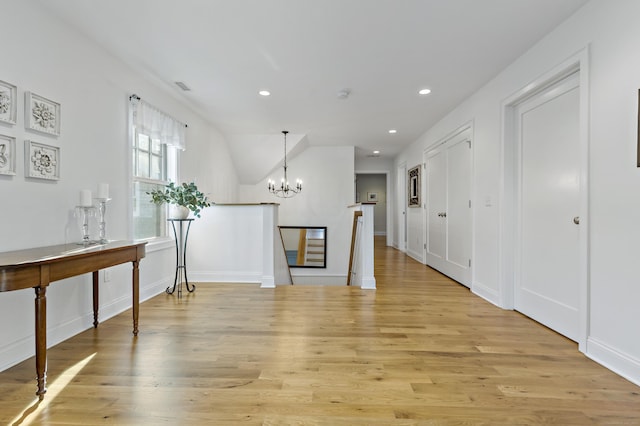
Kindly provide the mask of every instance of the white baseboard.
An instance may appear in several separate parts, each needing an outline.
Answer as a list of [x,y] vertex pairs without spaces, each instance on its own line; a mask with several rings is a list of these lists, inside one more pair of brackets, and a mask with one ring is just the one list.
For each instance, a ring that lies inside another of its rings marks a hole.
[[364,289],[375,290],[376,288],[376,282],[375,277],[372,277],[368,278],[363,278],[361,288]]
[[472,282],[471,291],[478,296],[497,306],[500,306],[500,296],[498,291],[491,288],[477,281]]
[[226,271],[198,271],[194,272],[189,272],[189,281],[198,282],[207,282],[230,283],[262,283],[264,278],[262,274],[258,272],[248,272]]
[[405,252],[405,254],[406,254],[415,260],[419,262],[424,264],[424,260],[422,258],[422,253],[417,253],[409,249],[408,248]]
[[623,377],[636,385],[640,386],[640,360],[623,353],[592,337],[587,339],[587,348],[585,355],[591,359]]

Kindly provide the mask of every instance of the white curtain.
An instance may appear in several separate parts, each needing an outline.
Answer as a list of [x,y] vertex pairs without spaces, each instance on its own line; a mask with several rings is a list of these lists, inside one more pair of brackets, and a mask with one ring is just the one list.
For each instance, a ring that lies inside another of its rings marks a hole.
[[145,102],[135,95],[131,97],[133,108],[133,118],[134,124],[139,132],[148,135],[152,139],[157,139],[166,144],[181,150],[186,150],[185,137],[186,131],[186,125]]

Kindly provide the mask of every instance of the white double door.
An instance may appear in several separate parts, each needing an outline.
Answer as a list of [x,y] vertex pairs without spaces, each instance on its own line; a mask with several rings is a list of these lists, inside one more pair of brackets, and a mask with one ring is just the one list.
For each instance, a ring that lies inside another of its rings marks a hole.
[[579,339],[580,257],[580,220],[579,216],[581,199],[580,160],[580,117],[579,74],[575,73],[515,107],[515,133],[519,150],[518,196],[518,229],[514,302],[515,309],[573,340]]
[[425,256],[426,264],[468,287],[471,285],[471,243],[472,239],[471,212],[471,130],[467,129],[446,140],[436,148],[425,153],[426,201],[426,233]]

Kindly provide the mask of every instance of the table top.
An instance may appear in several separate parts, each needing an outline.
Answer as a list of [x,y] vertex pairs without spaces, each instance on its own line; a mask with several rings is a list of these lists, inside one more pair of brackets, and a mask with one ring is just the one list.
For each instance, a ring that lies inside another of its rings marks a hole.
[[147,242],[137,241],[113,241],[103,244],[96,244],[85,246],[81,244],[72,243],[26,249],[14,251],[0,252],[0,268],[12,266],[22,266],[32,264],[38,264],[54,262],[63,258],[91,256],[97,253],[133,246],[145,245]]

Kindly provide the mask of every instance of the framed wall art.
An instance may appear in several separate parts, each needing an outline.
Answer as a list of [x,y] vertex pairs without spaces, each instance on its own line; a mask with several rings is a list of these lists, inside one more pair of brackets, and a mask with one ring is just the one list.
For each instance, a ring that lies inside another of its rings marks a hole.
[[60,176],[60,148],[53,146],[26,140],[25,143],[25,176],[31,178],[35,178],[51,180],[59,180]]
[[420,177],[420,165],[419,165],[408,170],[408,207],[420,207],[420,190],[421,192],[420,184],[421,186]]
[[60,132],[60,104],[30,92],[25,92],[25,126],[28,130],[32,130],[51,135],[59,136]]
[[0,175],[15,175],[16,159],[15,144],[16,139],[13,137],[2,135],[0,135]]
[[16,124],[17,100],[17,87],[4,81],[0,81],[0,122],[12,124]]
[[367,202],[378,202],[378,193],[376,192],[368,192],[367,195]]

